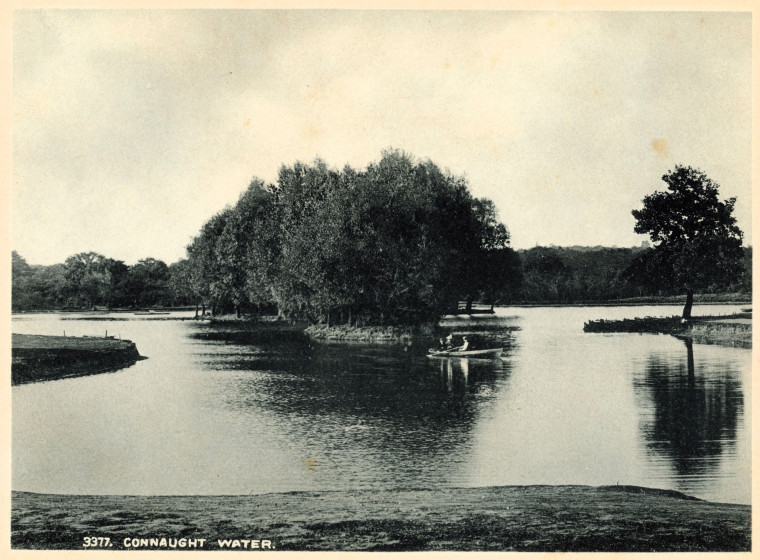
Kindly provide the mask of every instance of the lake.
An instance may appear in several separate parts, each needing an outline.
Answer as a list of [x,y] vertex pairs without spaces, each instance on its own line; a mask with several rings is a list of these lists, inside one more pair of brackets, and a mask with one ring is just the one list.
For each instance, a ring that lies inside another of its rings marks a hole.
[[[66,494],[126,494],[143,495],[252,494],[302,490],[464,487],[537,484],[634,485],[673,489],[708,500],[748,504],[751,500],[751,350],[685,342],[666,335],[582,333],[583,322],[590,319],[675,315],[681,307],[580,307],[498,308],[498,340],[506,346],[502,360],[431,359],[424,355],[431,339],[410,345],[367,345],[311,342],[298,333],[245,332],[234,326],[217,326],[193,321],[145,320],[127,314],[93,320],[65,314],[15,315],[12,332],[72,336],[109,334],[134,341],[145,360],[116,372],[12,387],[12,486],[14,490]],[[737,312],[740,306],[695,306],[694,314]],[[460,321],[449,329],[486,336]]]

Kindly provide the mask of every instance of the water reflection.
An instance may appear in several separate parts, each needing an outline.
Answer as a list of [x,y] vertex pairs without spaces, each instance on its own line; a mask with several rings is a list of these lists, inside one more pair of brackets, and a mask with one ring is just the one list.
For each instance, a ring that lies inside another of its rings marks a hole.
[[219,351],[198,356],[203,368],[218,370],[220,407],[236,415],[257,418],[266,413],[276,419],[289,448],[309,461],[311,477],[324,485],[328,477],[337,477],[348,487],[364,487],[393,482],[405,485],[430,484],[451,476],[447,471],[462,461],[481,406],[495,394],[495,382],[509,369],[502,361],[428,358],[415,349],[392,345],[315,344],[300,336],[259,347],[256,334],[223,336],[218,332],[210,335],[218,341],[239,343],[245,337],[245,346],[226,348],[222,360]]
[[716,367],[715,362],[695,362],[695,352],[699,353],[704,347],[695,348],[691,340],[684,340],[684,352],[680,356],[650,355],[642,375],[634,380],[634,388],[642,402],[643,424],[641,428],[649,450],[668,462],[686,486],[695,480],[714,477],[720,469],[721,456],[735,454],[738,422],[743,412],[744,398],[738,372],[729,361]]

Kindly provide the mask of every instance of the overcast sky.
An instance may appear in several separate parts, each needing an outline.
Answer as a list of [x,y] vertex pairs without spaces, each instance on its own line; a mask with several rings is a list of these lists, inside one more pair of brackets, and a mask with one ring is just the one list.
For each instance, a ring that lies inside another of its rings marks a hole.
[[493,199],[517,249],[541,245],[638,245],[646,238],[633,233],[632,211],[646,194],[666,188],[660,177],[678,163],[699,168],[721,185],[721,197],[738,196],[736,215],[748,243],[751,238],[751,20],[749,13],[600,13],[320,11],[35,11],[14,12],[14,179],[12,203],[12,246],[32,264],[52,264],[80,251],[95,251],[131,264],[148,256],[174,263],[206,220],[239,197],[254,176],[274,182],[280,165],[322,157],[332,167],[361,167],[379,159],[383,148],[395,147],[468,178],[473,195]]

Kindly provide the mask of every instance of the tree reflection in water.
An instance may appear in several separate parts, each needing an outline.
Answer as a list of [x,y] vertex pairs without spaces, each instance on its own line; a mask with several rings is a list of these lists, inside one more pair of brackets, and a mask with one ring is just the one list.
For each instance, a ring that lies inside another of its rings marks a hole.
[[373,485],[382,483],[425,484],[450,480],[466,456],[472,432],[483,407],[495,398],[497,380],[503,380],[508,365],[499,360],[432,359],[425,356],[425,349],[385,345],[313,343],[302,338],[268,340],[216,334],[216,340],[236,347],[225,346],[223,352],[199,356],[206,368],[219,371],[221,385],[230,385],[218,394],[226,401],[220,408],[238,410],[240,422],[270,423],[282,437],[282,445],[305,457],[316,458],[310,477],[333,476],[339,471],[341,480],[348,485]]
[[[637,395],[642,399],[642,411],[650,413],[643,423],[642,430],[648,448],[659,456],[667,458],[678,475],[685,478],[703,478],[717,472],[721,454],[734,450],[737,431],[737,422],[743,407],[743,395],[737,372],[730,364],[700,363],[695,364],[693,344],[691,340],[685,340],[686,356],[672,359],[662,355],[650,355],[642,376],[633,381]],[[651,404],[645,403],[646,397],[651,398]]]

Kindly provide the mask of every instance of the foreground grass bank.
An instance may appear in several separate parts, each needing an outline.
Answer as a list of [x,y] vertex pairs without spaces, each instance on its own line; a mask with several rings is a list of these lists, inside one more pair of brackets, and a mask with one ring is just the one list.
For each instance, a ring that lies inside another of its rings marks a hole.
[[671,491],[625,486],[592,487],[580,486],[508,486],[483,488],[424,490],[299,492],[250,496],[137,497],[133,496],[70,496],[12,492],[11,545],[21,549],[82,549],[84,536],[95,535],[109,538],[114,551],[131,547],[142,538],[167,539],[165,547],[179,546],[179,539],[205,539],[203,550],[218,550],[220,539],[270,540],[275,550],[415,551],[428,550],[478,551],[750,551],[751,506],[705,502]]
[[51,336],[17,334],[13,333],[12,338],[12,385],[112,371],[128,366],[142,359],[134,343],[128,340],[118,340],[110,338]]

